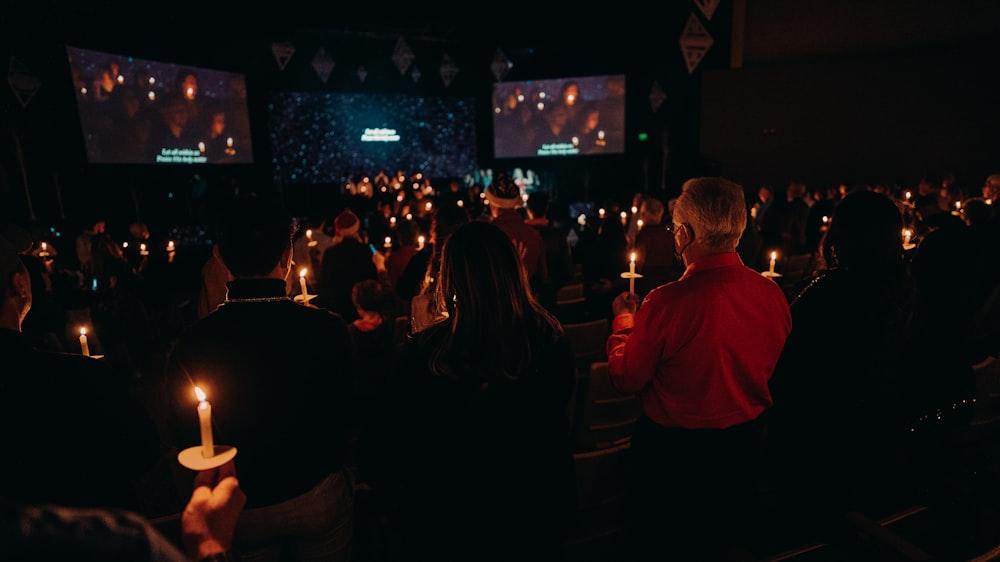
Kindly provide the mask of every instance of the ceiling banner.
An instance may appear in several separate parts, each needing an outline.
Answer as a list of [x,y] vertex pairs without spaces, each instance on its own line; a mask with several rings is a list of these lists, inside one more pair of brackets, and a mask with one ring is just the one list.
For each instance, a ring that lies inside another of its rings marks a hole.
[[8,78],[8,83],[11,89],[24,109],[40,88],[41,82],[39,78],[30,72],[24,63],[12,56],[9,63]]
[[312,65],[318,76],[325,85],[331,73],[335,66],[335,63],[322,46],[321,46],[312,60]]
[[693,73],[715,41],[703,25],[695,13],[691,13],[685,26],[679,41],[689,74]]
[[445,86],[446,87],[450,86],[459,69],[457,65],[452,60],[448,54],[444,54],[439,69],[440,76]]
[[653,84],[651,85],[649,99],[651,108],[654,113],[658,112],[660,108],[667,98],[666,93],[662,88],[658,82],[654,80]]
[[272,42],[272,46],[271,49],[280,70],[284,71],[288,63],[295,52],[295,48],[293,44],[288,42]]
[[392,56],[393,61],[401,75],[405,75],[416,57],[410,47],[403,37],[399,37],[395,46]]
[[710,21],[719,5],[720,0],[694,0],[694,2],[702,12],[706,19]]
[[491,69],[497,81],[502,81],[513,65],[504,52],[499,48],[496,49],[491,65]]

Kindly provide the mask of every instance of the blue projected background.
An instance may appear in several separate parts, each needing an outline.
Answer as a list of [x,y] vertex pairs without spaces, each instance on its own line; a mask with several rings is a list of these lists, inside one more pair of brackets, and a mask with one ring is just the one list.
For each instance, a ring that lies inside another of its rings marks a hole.
[[408,173],[420,172],[429,177],[460,177],[474,172],[477,166],[477,144],[475,108],[473,98],[426,97],[380,94],[294,92],[276,94],[268,113],[275,178],[286,184],[308,184],[339,183],[374,175],[381,169],[391,174],[399,168]]

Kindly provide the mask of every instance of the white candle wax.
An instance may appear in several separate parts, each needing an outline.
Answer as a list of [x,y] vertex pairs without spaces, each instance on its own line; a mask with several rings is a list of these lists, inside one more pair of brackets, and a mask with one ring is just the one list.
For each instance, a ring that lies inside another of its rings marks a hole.
[[214,441],[211,422],[211,405],[207,400],[205,393],[199,387],[195,387],[195,392],[199,401],[198,412],[202,445],[202,457],[207,458],[214,456]]
[[81,347],[82,354],[85,356],[90,356],[88,341],[86,334],[86,328],[80,328],[80,334],[79,339]]
[[635,272],[635,267],[636,253],[632,252],[630,257],[629,274],[630,274],[629,281],[629,292],[634,294]]
[[773,276],[775,272],[776,255],[777,255],[775,251],[772,251],[771,254],[770,258],[769,271],[769,275]]
[[301,269],[299,274],[300,282],[300,286],[304,305],[306,302],[306,297],[308,293],[306,280],[307,270],[306,268]]

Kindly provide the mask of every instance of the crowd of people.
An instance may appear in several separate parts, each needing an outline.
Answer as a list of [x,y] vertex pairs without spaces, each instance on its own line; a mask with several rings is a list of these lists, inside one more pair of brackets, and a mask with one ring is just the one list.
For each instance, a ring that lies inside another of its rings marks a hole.
[[[29,225],[5,224],[0,237],[0,347],[8,359],[0,396],[4,433],[12,454],[0,469],[3,550],[28,558],[38,552],[144,551],[141,559],[392,560],[423,551],[443,560],[511,560],[531,554],[559,560],[574,520],[577,496],[570,403],[577,383],[573,347],[558,290],[580,282],[587,302],[584,318],[610,321],[606,348],[610,380],[620,392],[639,396],[642,408],[629,453],[629,531],[621,555],[631,560],[668,552],[680,559],[729,560],[789,540],[829,540],[843,532],[843,514],[854,509],[874,516],[942,494],[940,483],[966,468],[941,428],[968,424],[977,395],[974,367],[999,354],[994,303],[1000,282],[1000,217],[992,205],[1000,193],[1000,173],[989,176],[976,194],[927,176],[913,190],[862,184],[810,190],[802,181],[754,190],[721,177],[691,178],[672,199],[640,192],[627,210],[604,200],[594,216],[557,217],[547,192],[526,193],[514,178],[500,172],[480,193],[453,185],[438,192],[422,181],[368,194],[346,193],[339,207],[296,220],[277,193],[248,184],[220,210],[211,245],[185,263],[137,222],[126,240],[112,240],[103,217],[93,217],[66,250]],[[178,452],[205,441],[206,430],[215,443],[235,447],[237,456],[219,468],[189,471],[177,463]],[[766,272],[772,254],[810,256],[808,273],[791,285]],[[175,535],[150,522],[170,513],[183,513]],[[46,517],[64,517],[63,530],[23,522]],[[198,414],[211,402],[209,425]],[[70,520],[91,530],[76,534]]]

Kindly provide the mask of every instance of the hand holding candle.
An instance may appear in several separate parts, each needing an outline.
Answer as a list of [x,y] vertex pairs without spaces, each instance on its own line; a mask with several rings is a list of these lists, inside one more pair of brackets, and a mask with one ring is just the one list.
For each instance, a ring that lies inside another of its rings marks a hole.
[[212,429],[211,414],[211,404],[207,401],[207,397],[203,390],[196,386],[194,390],[199,401],[198,412],[202,445],[202,457],[207,458],[214,456],[214,441]]

